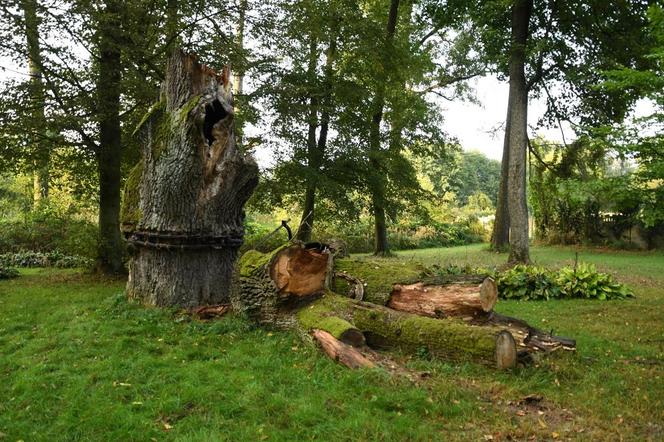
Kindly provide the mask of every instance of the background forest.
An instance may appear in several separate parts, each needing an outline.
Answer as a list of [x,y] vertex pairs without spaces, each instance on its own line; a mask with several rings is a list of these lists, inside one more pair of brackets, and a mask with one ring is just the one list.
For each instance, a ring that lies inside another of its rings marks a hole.
[[[284,240],[284,233],[269,234],[286,218],[300,240],[343,238],[351,251],[389,254],[391,250],[490,242],[495,249],[507,248],[511,216],[514,239],[518,230],[544,243],[589,243],[622,247],[661,248],[664,236],[664,76],[664,9],[656,1],[582,2],[521,1],[515,8],[507,1],[294,0],[250,1],[109,0],[101,2],[52,0],[3,1],[0,34],[2,70],[0,109],[0,253],[20,254],[18,259],[95,262],[100,270],[121,273],[126,254],[120,232],[122,189],[141,154],[135,129],[157,99],[167,57],[176,47],[198,54],[202,62],[219,71],[228,63],[233,67],[238,143],[244,151],[255,151],[261,162],[261,182],[248,207],[246,247],[271,248]],[[462,145],[450,133],[442,114],[445,101],[476,100],[471,80],[492,74],[510,84],[502,164]],[[527,112],[529,98],[545,98],[547,110],[535,128],[519,122]],[[538,128],[563,128],[571,126],[576,136],[559,143],[537,137]],[[651,113],[636,118],[632,112],[638,100],[647,100]],[[506,211],[510,198],[523,202],[523,209]],[[509,164],[522,170],[511,181]]]

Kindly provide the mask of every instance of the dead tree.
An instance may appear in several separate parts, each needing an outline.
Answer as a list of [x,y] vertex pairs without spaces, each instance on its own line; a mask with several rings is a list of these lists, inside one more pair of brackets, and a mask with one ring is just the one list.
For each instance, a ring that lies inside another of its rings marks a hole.
[[[242,242],[244,217],[243,206],[257,184],[257,167],[254,161],[236,148],[233,128],[233,105],[228,71],[219,75],[198,62],[194,56],[177,52],[170,58],[160,100],[147,115],[138,130],[143,142],[142,160],[129,177],[125,192],[122,213],[122,226],[132,251],[127,291],[129,296],[153,305],[194,308],[199,317],[212,317],[225,313],[227,306],[204,307],[211,304],[232,303],[233,308],[264,326],[295,328],[316,341],[327,355],[349,367],[372,367],[375,363],[368,348],[396,348],[413,353],[424,351],[433,356],[455,361],[473,361],[501,368],[516,366],[519,353],[547,352],[560,347],[573,348],[574,343],[537,330],[519,320],[496,315],[493,310],[497,297],[496,285],[491,278],[470,277],[452,280],[424,275],[402,263],[389,272],[382,272],[370,262],[338,261],[353,264],[335,272],[335,254],[326,244],[290,242],[267,254],[252,250],[244,254],[236,265],[237,251]],[[334,292],[336,274],[339,287],[348,282],[352,294],[349,298]],[[372,276],[390,282],[376,293]]]
[[236,147],[234,128],[234,112],[229,73],[226,69],[220,74],[198,62],[195,56],[176,51],[169,59],[159,102],[153,107],[137,130],[142,142],[142,159],[130,176],[126,186],[122,211],[122,227],[132,252],[127,290],[129,296],[151,305],[191,307],[229,302],[233,272],[238,250],[243,241],[244,205],[257,184],[258,169],[255,161]]

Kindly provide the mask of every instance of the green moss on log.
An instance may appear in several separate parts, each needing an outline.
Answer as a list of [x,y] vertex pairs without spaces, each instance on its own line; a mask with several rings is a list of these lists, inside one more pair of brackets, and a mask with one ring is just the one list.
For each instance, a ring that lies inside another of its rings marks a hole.
[[319,322],[326,317],[335,316],[344,320],[367,335],[367,340],[380,341],[382,344],[397,348],[408,353],[419,353],[424,347],[432,356],[451,361],[471,361],[491,365],[496,364],[496,335],[501,330],[471,326],[460,320],[450,319],[436,319],[398,312],[382,306],[352,300],[328,291],[326,295],[298,313],[298,321],[304,326]]
[[479,327],[470,326],[459,320],[449,319],[442,320],[397,312],[383,307],[369,307],[357,304],[353,309],[353,321],[357,328],[365,332],[369,332],[382,341],[398,347],[403,350],[410,352],[417,352],[424,348],[431,354],[440,358],[453,361],[474,361],[492,365],[496,363],[496,331]]
[[161,114],[165,112],[166,106],[166,100],[160,100],[152,106],[146,113],[136,127],[132,135],[133,136],[139,133],[141,129],[145,126],[145,124],[153,118],[160,118]]
[[138,224],[142,218],[142,214],[140,208],[140,183],[143,171],[143,161],[139,161],[130,172],[124,187],[123,198],[121,207],[120,218],[123,231],[133,230]]
[[[416,282],[422,279],[426,271],[425,267],[418,263],[411,262],[368,258],[364,259],[346,259],[335,260],[335,270],[344,271],[351,275],[360,279],[366,284],[364,296],[364,300],[384,306],[388,302],[394,283],[407,284]],[[349,287],[345,281],[337,279],[335,290],[339,293],[346,293]]]
[[333,298],[336,302],[339,297],[335,295],[326,295],[316,302],[298,311],[297,318],[299,325],[306,330],[319,329],[326,331],[336,338],[342,341],[344,334],[351,330],[356,329],[350,322],[342,318],[341,315],[349,315],[348,309],[344,309],[342,305],[338,303],[332,304],[328,301]]
[[239,272],[241,277],[249,277],[255,274],[257,270],[262,269],[271,262],[274,257],[285,248],[291,244],[286,244],[268,253],[263,253],[256,250],[250,250],[244,253],[240,258],[238,262]]

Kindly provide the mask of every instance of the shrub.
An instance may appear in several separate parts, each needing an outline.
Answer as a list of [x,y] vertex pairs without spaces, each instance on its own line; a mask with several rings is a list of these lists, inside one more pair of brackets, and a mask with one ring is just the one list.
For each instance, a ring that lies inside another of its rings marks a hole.
[[65,214],[61,214],[43,209],[30,212],[22,220],[0,221],[0,253],[19,252],[23,250],[30,250],[38,252],[50,252],[58,250],[67,255],[77,255],[92,258],[96,255],[98,231],[96,224]]
[[0,280],[4,279],[8,279],[15,278],[19,276],[19,274],[18,270],[0,265]]
[[497,282],[500,297],[504,299],[537,300],[542,300],[555,299],[560,297],[560,288],[557,283],[551,272],[541,267],[533,266],[518,265],[500,275]]
[[50,267],[67,268],[90,267],[94,261],[89,258],[78,256],[67,255],[58,250],[47,252],[23,251],[12,253],[0,254],[0,266],[27,267]]
[[598,272],[593,265],[581,263],[576,269],[569,267],[565,267],[558,272],[557,279],[557,283],[560,287],[564,297],[569,298],[582,298],[606,300],[611,299],[623,299],[634,295],[626,286],[614,281],[611,275]]
[[622,299],[633,296],[632,292],[625,286],[613,280],[612,276],[598,271],[592,264],[580,264],[577,268],[567,267],[563,268],[557,272],[550,271],[541,267],[533,266],[518,265],[498,276],[497,280],[499,296],[504,299],[533,300],[543,300],[565,298],[570,299],[574,298],[607,300],[614,299]]

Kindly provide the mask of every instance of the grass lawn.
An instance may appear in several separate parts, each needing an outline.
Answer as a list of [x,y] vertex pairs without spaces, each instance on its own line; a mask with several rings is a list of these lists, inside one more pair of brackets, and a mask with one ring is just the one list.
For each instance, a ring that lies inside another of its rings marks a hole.
[[[473,364],[460,365],[395,355],[405,366],[429,375],[415,380],[378,369],[352,372],[334,363],[292,333],[261,330],[234,316],[210,323],[192,322],[173,311],[145,308],[127,303],[122,295],[124,281],[102,280],[70,270],[25,270],[19,279],[0,282],[0,440],[124,440],[287,440],[529,440],[664,440],[664,254],[581,249],[579,258],[611,273],[634,289],[637,299],[605,302],[599,301],[499,302],[497,310],[578,340],[578,353],[553,356],[531,367],[503,373]],[[395,258],[442,264],[500,265],[507,257],[487,252],[480,246],[402,252]],[[532,248],[533,260],[549,267],[573,263],[575,248]],[[542,396],[540,402],[523,401],[528,394]]]

